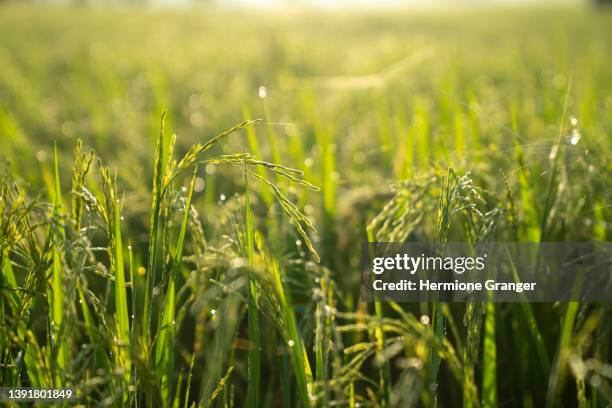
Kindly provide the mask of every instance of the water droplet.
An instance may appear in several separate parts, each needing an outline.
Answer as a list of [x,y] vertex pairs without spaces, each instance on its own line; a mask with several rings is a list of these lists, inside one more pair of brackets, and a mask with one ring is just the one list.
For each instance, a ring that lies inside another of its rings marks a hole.
[[291,338],[288,342],[288,346],[291,348],[294,347],[295,344],[293,340]]
[[420,318],[420,322],[424,325],[429,325],[430,321],[430,320],[429,316],[425,315],[422,315]]
[[203,178],[199,177],[197,177],[195,181],[194,187],[194,191],[196,192],[200,192],[204,190],[205,186],[205,182]]
[[570,119],[570,124],[573,126],[577,126],[578,122],[577,118],[573,116]]
[[226,198],[225,194],[221,194],[220,197],[220,201],[225,201],[226,199]]
[[79,303],[82,304],[83,304],[83,299],[79,299]]
[[260,86],[258,89],[258,94],[259,98],[263,98],[262,99],[267,97],[267,88],[264,86]]
[[581,135],[580,132],[576,129],[575,128],[572,132],[570,142],[572,145],[576,145],[580,140],[581,139]]
[[296,243],[296,246],[300,246],[302,245],[302,241],[298,239],[295,243]]
[[304,162],[304,165],[307,167],[313,167],[314,163],[314,160],[311,158],[306,158]]
[[181,189],[181,190],[183,193],[187,192],[187,189],[184,185]]
[[120,220],[123,221],[124,219],[124,217],[122,216],[120,216]]
[[211,309],[210,312],[210,314],[214,316],[215,314],[216,316],[216,311],[215,309]]
[[216,172],[216,168],[215,164],[210,163],[208,164],[207,164],[205,168],[206,174],[211,175],[215,174]]

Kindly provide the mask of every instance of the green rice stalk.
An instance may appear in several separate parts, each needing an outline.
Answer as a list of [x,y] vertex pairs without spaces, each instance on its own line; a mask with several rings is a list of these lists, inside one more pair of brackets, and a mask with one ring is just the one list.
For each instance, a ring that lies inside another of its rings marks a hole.
[[193,353],[191,359],[189,369],[184,397],[184,407],[182,408],[188,408],[188,405],[191,387],[191,382],[193,374],[193,367],[195,359],[195,353]]
[[191,208],[193,194],[198,167],[196,166],[192,177],[184,210],[184,215],[179,234],[174,257],[168,283],[161,321],[156,339],[155,364],[158,374],[162,380],[161,385],[162,396],[164,400],[170,402],[171,393],[170,380],[172,376],[174,364],[174,348],[175,326],[176,304],[176,280],[181,267],[184,244]]
[[487,302],[486,307],[483,352],[483,372],[482,395],[483,407],[497,407],[498,403],[497,398],[497,347],[495,325],[496,325],[495,312],[495,303],[491,302]]
[[257,307],[257,288],[253,269],[254,263],[254,236],[250,200],[250,193],[248,177],[248,169],[245,161],[244,166],[245,196],[245,217],[246,249],[249,266],[248,303],[248,332],[250,345],[248,355],[248,386],[246,400],[246,404],[248,408],[255,408],[259,406],[260,400],[260,388],[261,374],[260,370],[261,360],[261,339],[259,319],[259,313]]
[[[144,306],[143,319],[143,338],[145,347],[148,347],[150,340],[153,288],[155,284],[156,276],[157,250],[157,245],[162,201],[163,179],[164,143],[164,123],[166,111],[162,113],[160,130],[157,142],[154,166],[154,172],[152,194],[152,205],[150,223],[149,246],[148,255],[149,253],[148,269],[146,273]],[[148,353],[146,349],[144,353]]]
[[57,230],[52,241],[53,250],[52,273],[52,283],[50,297],[52,314],[51,331],[52,341],[54,352],[54,359],[56,370],[56,386],[61,386],[63,383],[63,376],[68,363],[68,347],[67,340],[63,334],[63,325],[65,305],[64,304],[64,284],[61,249],[60,244],[64,238],[64,231],[61,225],[62,203],[61,189],[59,175],[59,166],[57,148],[57,144],[54,149],[54,197],[53,216],[58,222]]
[[316,323],[315,334],[315,358],[316,366],[315,370],[316,378],[323,388],[323,394],[321,402],[321,406],[328,406],[329,394],[327,385],[328,377],[328,352],[329,336],[326,318],[326,313],[328,286],[328,278],[324,276],[320,278],[320,298],[317,302],[315,316]]
[[83,211],[83,200],[80,195],[85,185],[85,180],[94,158],[94,153],[93,149],[88,155],[82,154],[82,140],[78,138],[75,150],[75,160],[72,181],[72,218],[75,225],[74,227],[76,231],[80,231]]
[[128,314],[128,310],[127,291],[125,277],[123,248],[120,224],[120,215],[119,202],[115,199],[114,206],[114,228],[115,226],[113,249],[114,254],[115,298],[115,315],[118,327],[117,334],[118,332],[117,341],[119,346],[118,361],[119,365],[125,372],[124,377],[126,384],[130,383],[131,372],[130,328]]
[[[450,168],[446,178],[446,184],[442,189],[442,194],[439,200],[436,240],[437,245],[443,245],[447,240],[450,227],[450,221],[452,210],[452,201],[454,197],[451,194],[451,178],[454,174]],[[428,384],[428,390],[432,396],[431,406],[437,406],[437,380],[441,359],[440,355],[432,349],[429,355],[427,378]],[[432,328],[435,339],[440,342],[445,341],[445,318],[439,302],[434,302],[432,306]]]
[[218,395],[222,392],[229,380],[232,373],[233,373],[234,367],[230,366],[227,371],[225,375],[219,381],[208,402],[208,405],[211,406]]
[[549,379],[548,387],[546,397],[546,407],[550,408],[558,406],[558,399],[566,378],[567,370],[567,363],[569,355],[571,351],[572,334],[576,317],[578,310],[579,302],[572,301],[567,303],[566,311],[563,321],[559,343],[556,356]]
[[286,198],[281,192],[273,183],[253,172],[249,170],[247,170],[250,176],[266,185],[280,205],[282,210],[288,217],[303,241],[306,247],[317,263],[321,260],[315,248],[306,231],[307,230],[316,231],[310,220],[298,209],[296,205]]
[[180,400],[181,396],[180,394],[182,389],[183,377],[184,372],[181,372],[178,377],[176,386],[176,390],[174,396],[171,406],[173,407],[171,408],[179,408],[180,406]]
[[304,343],[299,331],[290,295],[284,288],[281,269],[277,261],[272,261],[269,267],[281,308],[281,317],[283,324],[287,331],[285,339],[289,348],[291,360],[295,374],[298,394],[301,402],[304,407],[311,406],[314,395],[314,384],[312,372]]
[[[531,305],[526,299],[522,293],[521,296],[521,302],[519,303],[523,318],[526,324],[529,333],[536,350],[536,354],[538,357],[540,365],[542,368],[544,375],[548,376],[550,372],[550,359],[544,343],[543,337],[539,328]],[[506,251],[514,281],[519,281],[519,276],[513,261],[513,258],[506,247]]]
[[[381,392],[381,406],[384,407],[388,406],[389,400],[391,393],[391,371],[389,359],[384,359],[380,368],[379,369],[379,384]],[[381,358],[385,347],[385,336],[383,328],[383,319],[384,317],[382,305],[377,293],[376,295],[375,304],[375,313],[378,320],[378,323],[375,329],[376,348]],[[368,238],[368,242],[375,242],[374,234],[371,228],[366,228]]]
[[[123,371],[123,379],[126,387],[130,384],[132,363],[131,358],[131,341],[126,283],[125,276],[124,250],[122,241],[120,207],[115,184],[111,178],[109,169],[100,166],[100,173],[103,181],[106,204],[106,218],[109,241],[108,249],[114,281],[114,290],[116,333],[115,346],[117,350],[115,354],[115,361],[118,368]],[[127,401],[128,393],[124,392],[124,402]]]

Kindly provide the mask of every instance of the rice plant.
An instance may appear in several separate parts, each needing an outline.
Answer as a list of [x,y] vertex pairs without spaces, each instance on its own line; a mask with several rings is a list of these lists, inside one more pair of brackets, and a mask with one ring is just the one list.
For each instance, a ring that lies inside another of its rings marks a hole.
[[[604,407],[612,403],[610,352],[611,310],[606,302],[482,303],[363,301],[359,288],[362,242],[428,242],[440,250],[449,243],[610,241],[610,146],[612,130],[611,13],[587,9],[515,10],[504,16],[485,10],[449,14],[397,12],[353,13],[348,17],[311,11],[283,14],[122,10],[4,5],[0,7],[0,294],[0,387],[73,388],[77,397],[64,405],[128,407],[427,407],[561,406]],[[47,39],[55,37],[62,47],[51,46]]]

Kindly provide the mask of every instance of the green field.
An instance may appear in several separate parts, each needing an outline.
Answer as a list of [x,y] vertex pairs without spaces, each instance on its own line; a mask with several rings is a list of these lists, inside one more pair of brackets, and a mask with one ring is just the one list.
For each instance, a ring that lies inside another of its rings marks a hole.
[[360,251],[362,241],[435,242],[561,242],[610,241],[612,216],[612,10],[583,8],[348,12],[119,9],[3,5],[0,16],[0,387],[74,388],[83,406],[256,407],[558,406],[603,407],[612,404],[610,303],[360,303]]

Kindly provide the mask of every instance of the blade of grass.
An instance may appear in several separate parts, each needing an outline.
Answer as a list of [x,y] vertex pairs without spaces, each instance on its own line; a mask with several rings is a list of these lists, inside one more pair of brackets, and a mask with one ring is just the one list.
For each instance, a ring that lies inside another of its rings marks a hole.
[[576,317],[578,310],[579,302],[568,302],[562,326],[561,334],[557,351],[557,355],[549,378],[549,382],[546,397],[546,408],[558,406],[559,394],[564,383],[567,371],[567,362],[571,349],[571,338]]
[[[522,313],[522,317],[527,326],[528,331],[535,346],[537,355],[544,374],[546,377],[550,372],[550,361],[543,339],[542,335],[537,323],[531,304],[527,302],[527,300],[521,293],[521,302],[519,303]],[[519,278],[518,272],[514,263],[513,258],[506,246],[506,253],[514,280],[518,282]]]
[[540,242],[541,233],[539,219],[534,200],[535,194],[533,184],[529,182],[530,176],[528,168],[526,164],[522,147],[519,138],[520,131],[516,112],[516,108],[513,104],[510,108],[511,122],[511,128],[515,135],[514,142],[514,157],[519,166],[519,170],[517,174],[520,196],[524,214],[524,222],[520,226],[520,240],[530,242]]
[[[130,330],[128,311],[127,291],[125,277],[123,248],[120,224],[120,210],[118,200],[114,200],[114,221],[113,219],[114,229],[113,236],[114,240],[113,244],[115,288],[115,316],[117,324],[117,340],[119,351],[117,354],[117,359],[118,366],[125,370],[124,375],[124,380],[127,386],[130,382],[131,374]],[[127,400],[128,393],[124,392],[124,401]]]
[[486,305],[485,325],[483,351],[483,382],[482,389],[483,399],[482,407],[497,407],[497,378],[496,374],[497,366],[497,357],[496,334],[495,327],[496,323],[495,316],[495,303],[488,301]]
[[307,358],[304,342],[299,332],[290,295],[285,289],[283,285],[282,272],[277,261],[272,261],[269,267],[273,278],[274,285],[281,307],[281,316],[284,325],[287,329],[287,342],[296,378],[297,389],[300,400],[304,407],[310,406],[313,398],[314,384],[310,364]]
[[248,355],[248,379],[249,381],[246,400],[248,408],[254,408],[259,405],[260,397],[260,378],[261,350],[259,316],[257,308],[257,290],[253,268],[254,262],[254,234],[253,230],[247,165],[245,161],[244,166],[245,196],[245,219],[246,223],[245,228],[247,249],[246,249],[249,266],[248,307],[248,332],[250,345]]
[[193,367],[195,359],[195,353],[192,355],[190,364],[189,369],[184,397],[184,408],[188,408],[189,396],[190,395],[191,383],[193,372]]
[[62,201],[58,161],[57,144],[54,148],[54,196],[53,217],[58,221],[57,230],[52,241],[53,249],[52,276],[52,289],[50,298],[52,303],[51,307],[52,311],[51,334],[55,357],[55,365],[57,370],[55,379],[57,387],[63,385],[63,377],[67,364],[68,353],[66,340],[62,337],[62,328],[64,317],[64,293],[62,259],[60,248],[59,246],[64,237],[64,233],[61,223]]
[[328,406],[329,394],[326,384],[328,380],[328,350],[329,336],[325,309],[327,306],[328,278],[324,276],[320,278],[320,289],[321,297],[317,302],[315,316],[316,321],[315,336],[315,359],[316,363],[315,372],[317,382],[321,384],[323,389],[323,394],[321,402],[321,406]]
[[[429,359],[428,378],[428,386],[433,398],[431,402],[433,407],[437,407],[437,402],[438,374],[441,363],[441,357],[435,350],[431,350]],[[433,334],[435,338],[442,342],[445,336],[445,319],[441,309],[441,302],[437,302],[432,305]]]
[[180,394],[182,386],[184,373],[182,371],[178,376],[176,388],[176,392],[175,392],[172,404],[172,408],[179,408],[180,406]]

